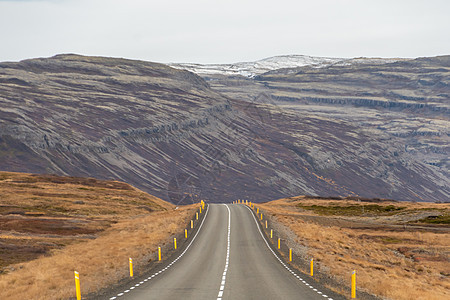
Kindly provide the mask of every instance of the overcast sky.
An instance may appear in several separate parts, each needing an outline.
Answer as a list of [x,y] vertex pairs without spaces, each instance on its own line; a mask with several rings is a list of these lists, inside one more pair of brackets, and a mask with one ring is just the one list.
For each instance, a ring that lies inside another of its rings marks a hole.
[[281,0],[169,0],[163,1],[143,0],[0,0],[0,61],[15,61],[28,58],[47,57],[62,53],[120,57],[161,62],[227,63],[256,60],[276,55],[293,54],[334,57],[414,57],[450,54],[450,0],[444,0]]

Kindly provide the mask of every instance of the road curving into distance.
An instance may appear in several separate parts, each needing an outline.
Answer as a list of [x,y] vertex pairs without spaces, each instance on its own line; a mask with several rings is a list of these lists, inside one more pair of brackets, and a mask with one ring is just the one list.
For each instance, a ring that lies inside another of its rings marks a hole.
[[316,282],[307,276],[289,268],[270,247],[260,230],[257,222],[251,210],[243,204],[209,204],[205,218],[201,224],[197,234],[186,249],[180,256],[173,257],[167,267],[156,273],[148,275],[140,281],[114,296],[105,299],[133,299],[137,300],[152,299],[224,299],[337,299],[345,298],[322,287]]

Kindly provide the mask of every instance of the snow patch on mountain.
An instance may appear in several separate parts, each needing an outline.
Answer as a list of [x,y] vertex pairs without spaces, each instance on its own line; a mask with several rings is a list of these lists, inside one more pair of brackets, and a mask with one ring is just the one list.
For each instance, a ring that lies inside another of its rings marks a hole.
[[239,75],[251,78],[264,73],[278,69],[293,68],[308,66],[316,68],[326,67],[332,65],[338,65],[342,66],[356,64],[382,64],[394,62],[405,59],[395,58],[390,58],[386,59],[382,58],[340,58],[318,57],[299,55],[285,55],[281,56],[276,56],[252,62],[242,62],[230,64],[207,64],[185,63],[170,63],[168,65],[174,68],[187,70],[200,75]]

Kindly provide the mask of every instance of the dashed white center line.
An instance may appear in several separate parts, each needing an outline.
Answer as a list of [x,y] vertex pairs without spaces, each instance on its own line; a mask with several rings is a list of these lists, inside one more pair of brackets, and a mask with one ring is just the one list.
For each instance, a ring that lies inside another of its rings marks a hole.
[[231,213],[229,208],[228,205],[224,204],[226,207],[228,211],[228,221],[227,240],[227,248],[226,261],[222,278],[222,281],[219,290],[217,298],[217,300],[222,300],[224,288],[225,288],[226,278],[227,273],[228,269],[229,258],[230,252],[230,237],[231,217]]

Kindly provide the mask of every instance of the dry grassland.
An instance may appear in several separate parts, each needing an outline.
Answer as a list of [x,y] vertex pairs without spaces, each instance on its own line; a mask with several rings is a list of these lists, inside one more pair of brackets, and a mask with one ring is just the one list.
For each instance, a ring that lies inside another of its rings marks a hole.
[[95,292],[128,276],[128,258],[133,257],[136,275],[143,271],[143,267],[156,258],[157,247],[168,243],[174,235],[181,233],[198,206],[188,206],[177,209],[172,205],[123,183],[90,179],[53,176],[38,176],[26,174],[0,172],[0,255],[2,271],[0,278],[0,299],[66,299],[75,296],[73,271],[77,270],[80,274],[82,295]]
[[341,293],[349,296],[351,271],[356,269],[358,288],[386,299],[410,300],[415,299],[450,299],[450,227],[449,222],[450,204],[390,202],[367,203],[350,200],[335,200],[313,199],[305,197],[295,197],[270,202],[257,206],[266,211],[279,232],[296,254],[307,260],[314,258],[320,270],[329,274],[347,288],[336,288]]

